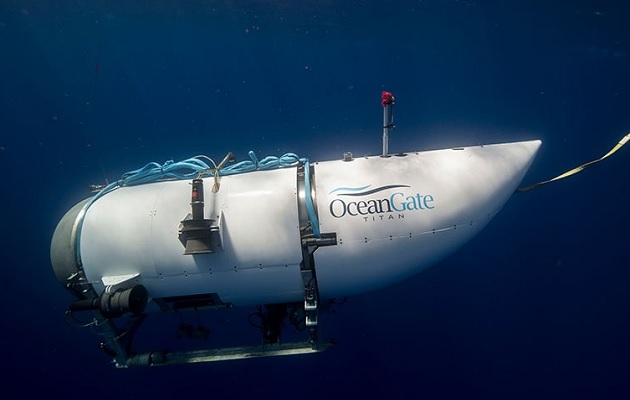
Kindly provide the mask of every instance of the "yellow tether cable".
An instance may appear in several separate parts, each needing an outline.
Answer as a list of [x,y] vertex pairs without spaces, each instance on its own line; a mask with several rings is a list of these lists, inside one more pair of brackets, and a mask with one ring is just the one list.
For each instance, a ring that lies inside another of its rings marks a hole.
[[559,180],[575,174],[603,160],[611,155],[621,148],[625,144],[630,140],[630,133],[627,133],[610,151],[600,158],[581,165],[566,172],[549,180],[544,181],[536,183],[532,185],[527,186],[516,189],[516,192],[526,192],[541,186],[545,184]]

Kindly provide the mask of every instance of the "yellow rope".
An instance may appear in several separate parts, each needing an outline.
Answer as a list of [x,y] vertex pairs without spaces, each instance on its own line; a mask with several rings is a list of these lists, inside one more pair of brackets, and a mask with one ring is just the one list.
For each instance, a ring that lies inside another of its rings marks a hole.
[[541,186],[545,184],[559,180],[575,174],[603,160],[611,155],[621,148],[625,144],[630,140],[630,133],[626,134],[610,151],[600,158],[581,165],[568,171],[549,180],[544,181],[531,185],[523,187],[517,189],[516,192],[526,192]]

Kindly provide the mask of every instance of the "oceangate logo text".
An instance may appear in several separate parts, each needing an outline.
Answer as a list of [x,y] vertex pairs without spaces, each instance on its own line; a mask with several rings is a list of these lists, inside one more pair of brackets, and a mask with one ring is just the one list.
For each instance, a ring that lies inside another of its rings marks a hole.
[[[366,221],[371,220],[402,219],[406,211],[414,211],[431,210],[435,208],[435,199],[431,194],[409,193],[410,185],[394,184],[371,189],[370,185],[359,187],[339,187],[329,192],[337,197],[329,203],[329,211],[334,218],[342,218],[347,216],[356,217],[363,217]],[[364,198],[378,193],[382,193],[376,198]],[[393,216],[398,213],[398,217]]]

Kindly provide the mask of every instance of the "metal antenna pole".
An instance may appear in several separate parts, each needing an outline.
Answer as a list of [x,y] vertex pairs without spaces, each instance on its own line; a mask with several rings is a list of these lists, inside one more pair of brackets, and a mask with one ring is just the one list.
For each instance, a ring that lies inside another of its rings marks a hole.
[[393,120],[393,110],[392,110],[394,102],[395,102],[394,97],[390,92],[383,91],[382,94],[383,118],[383,152],[382,157],[388,157],[388,136],[390,128],[394,129]]
[[389,132],[388,119],[388,105],[383,106],[383,152],[382,156],[387,158],[388,154],[388,136]]

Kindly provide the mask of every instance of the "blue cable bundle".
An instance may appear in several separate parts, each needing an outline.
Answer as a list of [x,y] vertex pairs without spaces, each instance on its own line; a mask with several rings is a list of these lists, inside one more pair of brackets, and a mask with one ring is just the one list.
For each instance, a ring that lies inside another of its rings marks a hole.
[[[177,162],[169,160],[162,165],[155,162],[151,162],[141,168],[124,173],[120,180],[113,182],[100,191],[93,197],[88,206],[105,194],[119,187],[137,185],[172,179],[182,180],[191,179],[207,173],[214,173],[216,165],[212,159],[204,155],[200,155]],[[249,152],[250,159],[219,169],[219,175],[231,175],[259,170],[268,170],[293,166],[300,162],[308,163],[308,159],[300,159],[296,154],[287,153],[279,157],[268,156],[259,161],[254,152]],[[203,159],[209,160],[210,164],[206,163]]]
[[163,166],[153,161],[142,168],[128,172],[122,175],[122,186],[129,186],[154,182],[158,180],[169,179],[192,179],[202,171],[210,169],[209,165],[198,158],[190,158],[176,163],[171,160],[166,161]]
[[199,175],[202,171],[211,169],[208,164],[201,160],[202,156],[198,156],[175,163],[171,160],[166,161],[163,166],[155,162],[151,162],[141,168],[124,173],[121,177],[121,179],[109,184],[94,196],[88,205],[88,208],[95,201],[104,195],[119,187],[137,185],[155,182],[160,180],[173,179],[192,179]]
[[263,160],[259,161],[257,157],[253,151],[249,151],[250,160],[242,161],[230,166],[228,166],[220,170],[220,175],[228,175],[259,170],[269,170],[273,169],[293,166],[300,162],[308,162],[308,160],[299,158],[296,154],[290,153],[286,153],[280,157],[270,156],[265,157]]

